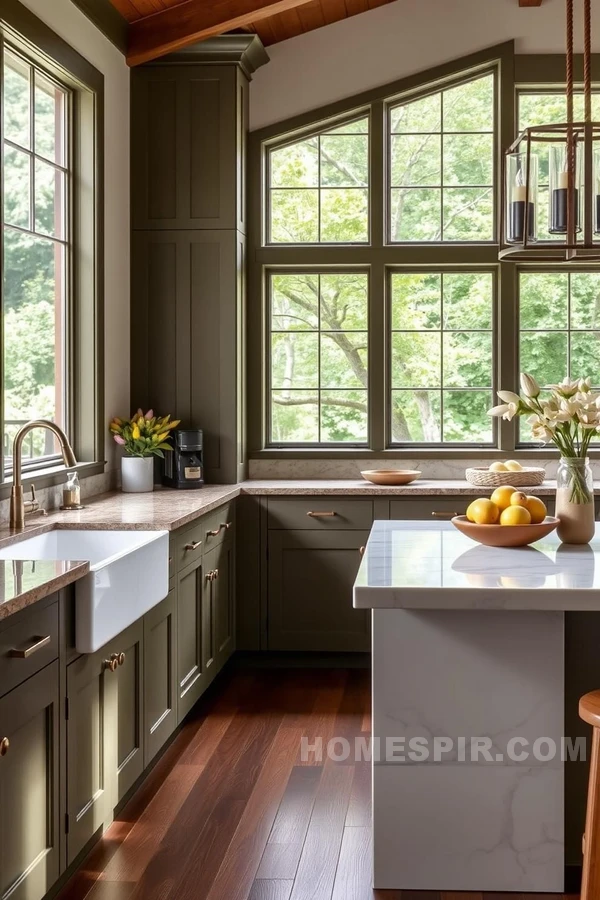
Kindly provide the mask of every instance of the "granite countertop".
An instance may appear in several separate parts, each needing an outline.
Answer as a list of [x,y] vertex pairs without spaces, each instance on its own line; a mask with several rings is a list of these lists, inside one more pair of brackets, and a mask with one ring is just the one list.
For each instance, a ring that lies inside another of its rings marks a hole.
[[375,521],[354,587],[354,604],[355,608],[422,610],[447,609],[600,611],[600,527],[590,545],[563,545],[555,532],[531,546],[519,548],[494,548],[477,544],[456,530],[450,522]]
[[[0,527],[0,549],[23,539],[56,529],[115,530],[176,530],[243,494],[262,496],[358,496],[420,497],[447,495],[485,495],[491,493],[491,489],[476,488],[461,480],[443,480],[423,479],[406,486],[389,487],[372,485],[364,480],[249,480],[236,485],[208,485],[198,490],[181,491],[161,489],[145,494],[125,494],[117,490],[85,500],[85,508],[75,512],[55,511],[44,517],[40,516],[29,518],[23,531],[13,533],[7,525]],[[21,593],[10,593],[4,603],[0,592],[0,618],[52,593],[59,588],[76,580],[88,571],[88,563],[65,563],[48,561],[36,563],[31,574],[31,588],[24,586]],[[532,494],[549,495],[555,492],[555,482],[548,481],[538,488],[528,488]],[[12,565],[10,560],[4,560],[5,571]]]
[[[464,480],[434,479],[420,479],[408,485],[402,486],[377,486],[363,480],[347,480],[313,479],[311,480],[250,480],[241,483],[239,487],[242,494],[273,496],[300,495],[327,496],[333,495],[413,497],[450,495],[483,496],[490,495],[494,489],[474,486]],[[557,482],[549,480],[539,486],[523,488],[528,493],[542,496],[555,494]],[[600,481],[595,484],[595,493],[600,494]]]
[[34,603],[74,582],[89,572],[89,563],[85,561],[45,561],[0,560],[0,621]]

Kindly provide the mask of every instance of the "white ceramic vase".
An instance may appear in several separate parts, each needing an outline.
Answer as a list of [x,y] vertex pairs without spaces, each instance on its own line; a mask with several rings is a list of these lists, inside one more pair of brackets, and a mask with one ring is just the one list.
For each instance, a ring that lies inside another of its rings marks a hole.
[[121,462],[122,484],[122,491],[131,493],[150,492],[154,490],[154,461],[153,457],[132,457],[124,456]]

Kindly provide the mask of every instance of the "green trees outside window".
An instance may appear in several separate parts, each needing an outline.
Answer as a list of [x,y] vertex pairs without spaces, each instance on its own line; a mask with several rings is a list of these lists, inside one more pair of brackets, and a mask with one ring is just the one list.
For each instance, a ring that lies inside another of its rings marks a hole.
[[[264,412],[259,428],[251,422],[253,451],[362,449],[368,451],[462,450],[465,454],[533,446],[528,422],[496,422],[487,415],[498,385],[517,390],[519,371],[528,371],[544,386],[568,376],[589,375],[600,389],[600,265],[576,268],[549,262],[536,268],[498,260],[501,153],[526,126],[555,123],[566,119],[565,95],[560,80],[535,88],[515,83],[516,61],[512,45],[501,45],[459,62],[334,105],[323,112],[267,128],[254,136],[257,193],[255,254],[251,264],[252,291],[262,301],[261,346],[262,376],[257,364],[253,379],[267,388],[254,408]],[[548,165],[548,145],[539,143],[539,238],[547,242]],[[577,95],[575,119],[583,119],[583,96]],[[600,93],[594,95],[594,118],[600,119]]]
[[[3,181],[3,326],[4,330],[3,435],[6,468],[11,469],[10,452],[14,435],[24,421],[39,417],[52,419],[64,427],[67,413],[66,320],[68,314],[69,268],[69,153],[67,120],[69,104],[69,91],[24,58],[5,48],[2,99],[4,138]],[[41,432],[34,432],[24,448],[30,460],[55,455],[54,443]]]

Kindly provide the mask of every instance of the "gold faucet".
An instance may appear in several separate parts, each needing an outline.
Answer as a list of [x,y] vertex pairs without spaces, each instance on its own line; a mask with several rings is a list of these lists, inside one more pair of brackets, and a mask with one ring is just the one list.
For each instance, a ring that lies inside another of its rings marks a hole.
[[22,482],[22,446],[25,436],[35,428],[45,428],[49,430],[57,437],[60,444],[63,458],[66,468],[74,467],[77,463],[74,452],[66,435],[58,425],[49,420],[40,419],[30,421],[21,427],[15,437],[13,447],[13,486],[11,491],[10,510],[10,528],[19,530],[24,528],[25,515],[39,511],[39,503],[35,497],[35,491],[32,485],[32,500],[24,500],[24,492]]

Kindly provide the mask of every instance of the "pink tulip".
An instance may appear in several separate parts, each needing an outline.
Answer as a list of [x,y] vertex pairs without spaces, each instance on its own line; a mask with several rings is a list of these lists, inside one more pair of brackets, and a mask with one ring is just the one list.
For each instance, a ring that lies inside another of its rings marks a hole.
[[119,435],[114,435],[114,439],[117,444],[121,445],[125,445],[126,441]]
[[151,409],[147,411],[145,415],[145,419],[148,420],[152,419],[154,417],[154,413],[152,409]]

